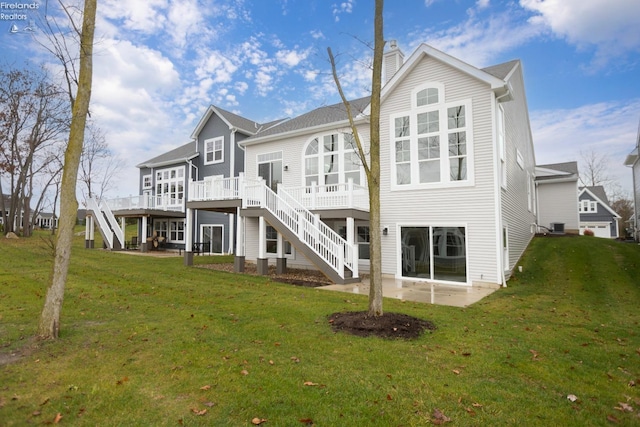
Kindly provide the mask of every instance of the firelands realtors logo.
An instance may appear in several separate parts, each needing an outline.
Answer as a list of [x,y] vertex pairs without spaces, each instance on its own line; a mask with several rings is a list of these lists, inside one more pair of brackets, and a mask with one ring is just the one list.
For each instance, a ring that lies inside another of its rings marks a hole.
[[8,2],[0,2],[0,21],[10,22],[9,33],[28,32],[33,32],[35,29],[31,13],[37,11],[40,7],[39,3],[35,2],[30,3]]

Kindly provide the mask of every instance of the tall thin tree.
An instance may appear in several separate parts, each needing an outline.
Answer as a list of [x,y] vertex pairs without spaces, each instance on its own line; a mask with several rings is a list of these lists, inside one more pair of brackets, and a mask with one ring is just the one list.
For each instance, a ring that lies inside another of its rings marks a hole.
[[368,161],[361,139],[359,135],[350,104],[343,91],[337,72],[334,55],[329,47],[328,53],[331,64],[333,77],[339,93],[346,110],[358,152],[364,168],[368,184],[370,211],[370,284],[368,313],[372,316],[383,316],[383,300],[381,262],[380,187],[380,104],[382,81],[382,62],[385,42],[383,32],[383,0],[376,0],[374,18],[374,48],[369,122],[370,126],[370,136],[369,157]]
[[61,188],[59,228],[55,244],[55,256],[51,278],[39,324],[37,334],[41,339],[55,339],[59,337],[61,308],[62,308],[73,239],[73,231],[76,221],[78,205],[76,197],[76,184],[83,145],[85,128],[88,114],[92,88],[93,48],[96,14],[97,0],[85,0],[82,21],[82,29],[75,28],[80,37],[79,68],[77,92],[72,104],[72,117],[68,143],[65,153],[64,167]]

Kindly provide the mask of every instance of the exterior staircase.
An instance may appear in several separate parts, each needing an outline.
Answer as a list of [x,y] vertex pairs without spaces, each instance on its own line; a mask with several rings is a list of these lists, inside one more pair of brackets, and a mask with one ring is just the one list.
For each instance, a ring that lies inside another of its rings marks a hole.
[[358,266],[357,245],[349,243],[329,227],[286,191],[279,186],[277,194],[263,182],[252,184],[246,183],[242,200],[243,208],[263,208],[263,215],[269,224],[279,232],[312,262],[329,278],[336,283],[341,284],[359,282],[358,273]]
[[94,198],[89,198],[87,201],[87,209],[92,212],[92,216],[96,221],[98,225],[98,228],[108,249],[117,250],[124,248],[124,234],[106,201],[99,201]]

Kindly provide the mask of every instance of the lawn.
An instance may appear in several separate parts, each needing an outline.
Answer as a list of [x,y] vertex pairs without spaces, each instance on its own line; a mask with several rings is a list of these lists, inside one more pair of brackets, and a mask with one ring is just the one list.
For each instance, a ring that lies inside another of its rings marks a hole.
[[[59,341],[37,342],[33,340],[51,264],[51,249],[43,235],[28,239],[0,241],[0,378],[0,426],[43,424],[106,426],[168,425],[249,426],[254,422],[267,426],[419,426],[427,424],[468,425],[640,425],[640,246],[588,237],[535,238],[521,262],[522,268],[506,287],[466,309],[384,299],[384,311],[404,313],[434,322],[438,329],[412,341],[363,338],[333,332],[326,317],[335,312],[367,309],[367,297],[277,283],[268,279],[185,266],[180,258],[150,258],[83,248],[83,236],[78,237],[68,280]],[[231,260],[223,257],[196,257],[197,264]]]

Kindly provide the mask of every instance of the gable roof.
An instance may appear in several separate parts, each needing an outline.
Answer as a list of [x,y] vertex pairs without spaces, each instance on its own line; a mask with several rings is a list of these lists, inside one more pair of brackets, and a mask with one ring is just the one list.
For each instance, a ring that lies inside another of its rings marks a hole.
[[541,165],[536,165],[535,172],[535,180],[539,182],[547,182],[552,181],[556,182],[567,181],[578,181],[578,166],[577,162],[563,162],[565,163],[560,163]]
[[509,93],[510,89],[509,85],[505,80],[515,69],[520,62],[516,60],[483,69],[479,69],[432,47],[423,43],[418,47],[401,67],[385,85],[382,89],[381,94],[381,102],[384,100],[397,84],[405,78],[415,67],[424,56],[432,57],[473,77],[488,84],[491,89],[495,91],[497,96],[501,96]]
[[[348,118],[344,104],[342,102],[332,105],[321,107],[291,119],[279,122],[275,125],[260,131],[254,136],[244,140],[239,144],[244,145],[250,145],[256,143],[264,142],[274,137],[290,136],[295,134],[304,132],[307,133],[314,130],[318,130],[328,126],[334,127],[342,123],[348,124]],[[370,97],[364,97],[349,102],[355,119],[369,105]]]
[[195,150],[196,146],[192,141],[179,147],[136,165],[139,168],[151,168],[158,167],[180,162],[186,162],[198,156],[200,154]]
[[[486,83],[495,91],[497,96],[502,96],[510,94],[511,88],[507,81],[520,64],[520,60],[514,60],[482,69],[477,68],[444,53],[426,44],[422,44],[418,48],[382,88],[381,103],[396,84],[404,79],[425,55],[433,57],[472,76]],[[262,129],[249,138],[242,141],[240,145],[248,145],[268,141],[277,137],[289,136],[305,132],[315,131],[328,127],[333,127],[348,123],[348,119],[344,105],[340,103],[318,108],[289,120],[285,120],[269,128]],[[354,115],[354,120],[362,120],[364,116],[369,114],[370,102],[370,97],[364,97],[349,101]]]
[[588,192],[591,196],[593,198],[610,212],[614,217],[621,218],[613,209],[610,205],[607,197],[606,192],[603,186],[591,186],[587,187],[581,187],[579,194],[579,200],[582,195]]
[[260,126],[257,122],[245,118],[216,106],[210,105],[201,118],[192,133],[191,138],[196,139],[201,131],[208,121],[211,115],[215,114],[223,120],[230,129],[234,128],[248,135],[252,135],[256,133]]

